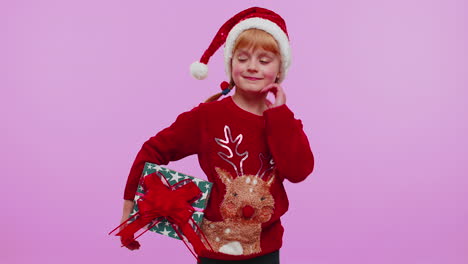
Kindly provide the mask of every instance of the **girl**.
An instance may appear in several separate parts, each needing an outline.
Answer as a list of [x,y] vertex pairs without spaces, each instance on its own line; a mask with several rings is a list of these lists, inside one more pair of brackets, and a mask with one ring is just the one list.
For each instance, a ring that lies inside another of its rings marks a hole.
[[[144,163],[149,162],[164,165],[192,154],[197,154],[202,169],[213,186],[201,228],[214,251],[208,251],[199,256],[200,263],[241,263],[279,263],[279,250],[282,244],[283,227],[279,218],[288,210],[288,200],[283,184],[284,179],[294,182],[301,182],[313,171],[314,159],[300,120],[295,119],[294,115],[286,105],[286,97],[280,83],[285,79],[290,62],[290,48],[285,22],[278,14],[266,9],[254,7],[238,13],[223,25],[200,60],[191,66],[192,75],[200,80],[207,76],[207,61],[221,45],[225,43],[226,72],[230,82],[221,84],[223,91],[191,110],[180,115],[173,124],[145,142],[138,154],[130,172],[125,189],[122,221],[127,219],[133,207],[133,200]],[[227,94],[234,87],[234,96],[218,100],[220,96]],[[131,250],[139,248],[138,241],[125,245]],[[274,102],[269,102],[266,98],[270,92],[275,96]]]

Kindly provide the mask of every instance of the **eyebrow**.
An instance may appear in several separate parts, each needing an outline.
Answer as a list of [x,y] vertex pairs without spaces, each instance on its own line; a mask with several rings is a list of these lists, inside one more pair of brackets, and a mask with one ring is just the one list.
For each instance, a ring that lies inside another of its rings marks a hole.
[[[260,58],[262,56],[273,57],[274,55],[274,53],[267,51],[263,51],[259,54]],[[249,53],[248,51],[241,49],[239,49],[239,54],[237,55],[248,55]]]

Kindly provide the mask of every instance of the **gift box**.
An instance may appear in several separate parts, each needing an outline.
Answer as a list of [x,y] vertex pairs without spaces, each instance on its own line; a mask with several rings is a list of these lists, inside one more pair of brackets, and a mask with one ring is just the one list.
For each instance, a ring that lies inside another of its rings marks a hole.
[[[207,205],[208,198],[210,194],[212,186],[211,182],[206,181],[175,171],[156,164],[146,163],[140,181],[134,200],[135,201],[135,205],[132,211],[131,216],[135,215],[139,210],[137,201],[145,195],[146,191],[144,188],[143,181],[144,177],[154,173],[159,177],[163,177],[166,179],[161,179],[163,183],[167,183],[172,186],[175,185],[181,181],[188,179],[195,183],[202,193],[201,197],[193,202],[191,205],[195,210],[192,216],[192,218],[196,224],[200,225],[204,215],[203,211]],[[156,219],[149,223],[146,228],[152,227],[148,230],[154,232],[173,238],[181,239],[169,221],[165,219]],[[156,221],[160,222],[151,227]]]

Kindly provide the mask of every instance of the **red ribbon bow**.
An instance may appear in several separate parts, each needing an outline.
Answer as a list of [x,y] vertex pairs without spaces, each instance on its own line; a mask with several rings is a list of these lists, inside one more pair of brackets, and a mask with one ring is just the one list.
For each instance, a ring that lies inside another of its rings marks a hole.
[[[188,246],[177,228],[178,227],[191,243],[194,249],[197,254],[206,249],[202,242],[190,223],[193,223],[199,230],[198,226],[191,217],[195,210],[191,204],[201,196],[201,192],[197,185],[190,180],[186,180],[179,182],[174,186],[170,186],[168,182],[169,187],[165,186],[156,174],[150,174],[144,178],[144,186],[147,191],[137,202],[140,211],[109,233],[111,233],[124,225],[133,218],[139,216],[136,220],[129,224],[115,235],[120,236],[124,247],[137,243],[135,239],[139,237],[158,223],[165,217],[172,225],[177,234],[182,240]],[[157,218],[159,219],[134,239],[134,235],[136,232],[150,223]],[[189,249],[196,258],[194,253]],[[161,177],[167,181],[162,175]]]

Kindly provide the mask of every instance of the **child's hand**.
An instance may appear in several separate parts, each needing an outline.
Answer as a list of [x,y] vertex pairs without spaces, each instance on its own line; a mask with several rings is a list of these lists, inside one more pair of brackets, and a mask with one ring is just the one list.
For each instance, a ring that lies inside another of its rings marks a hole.
[[280,85],[276,83],[272,83],[264,88],[259,92],[264,93],[272,92],[275,97],[275,101],[276,102],[272,103],[268,100],[266,100],[266,103],[269,108],[277,107],[282,105],[286,103],[286,97],[284,91]]
[[[121,220],[121,224],[127,220],[128,219],[132,209],[134,206],[134,202],[130,200],[124,200],[123,210],[123,214]],[[126,241],[121,237],[120,237],[122,245],[126,247],[130,250],[135,250],[140,248],[140,245],[138,241],[131,239],[128,240],[130,241]],[[128,225],[126,224],[121,226],[119,231],[120,231]]]
[[[133,239],[133,237],[127,241],[124,240],[122,236],[120,238],[122,245],[123,245],[130,250],[136,250],[140,248],[140,246],[139,242]],[[121,221],[121,225],[124,222],[128,219],[128,215],[123,214]],[[125,228],[128,224],[124,224],[126,225],[121,226],[119,230],[120,231]]]

